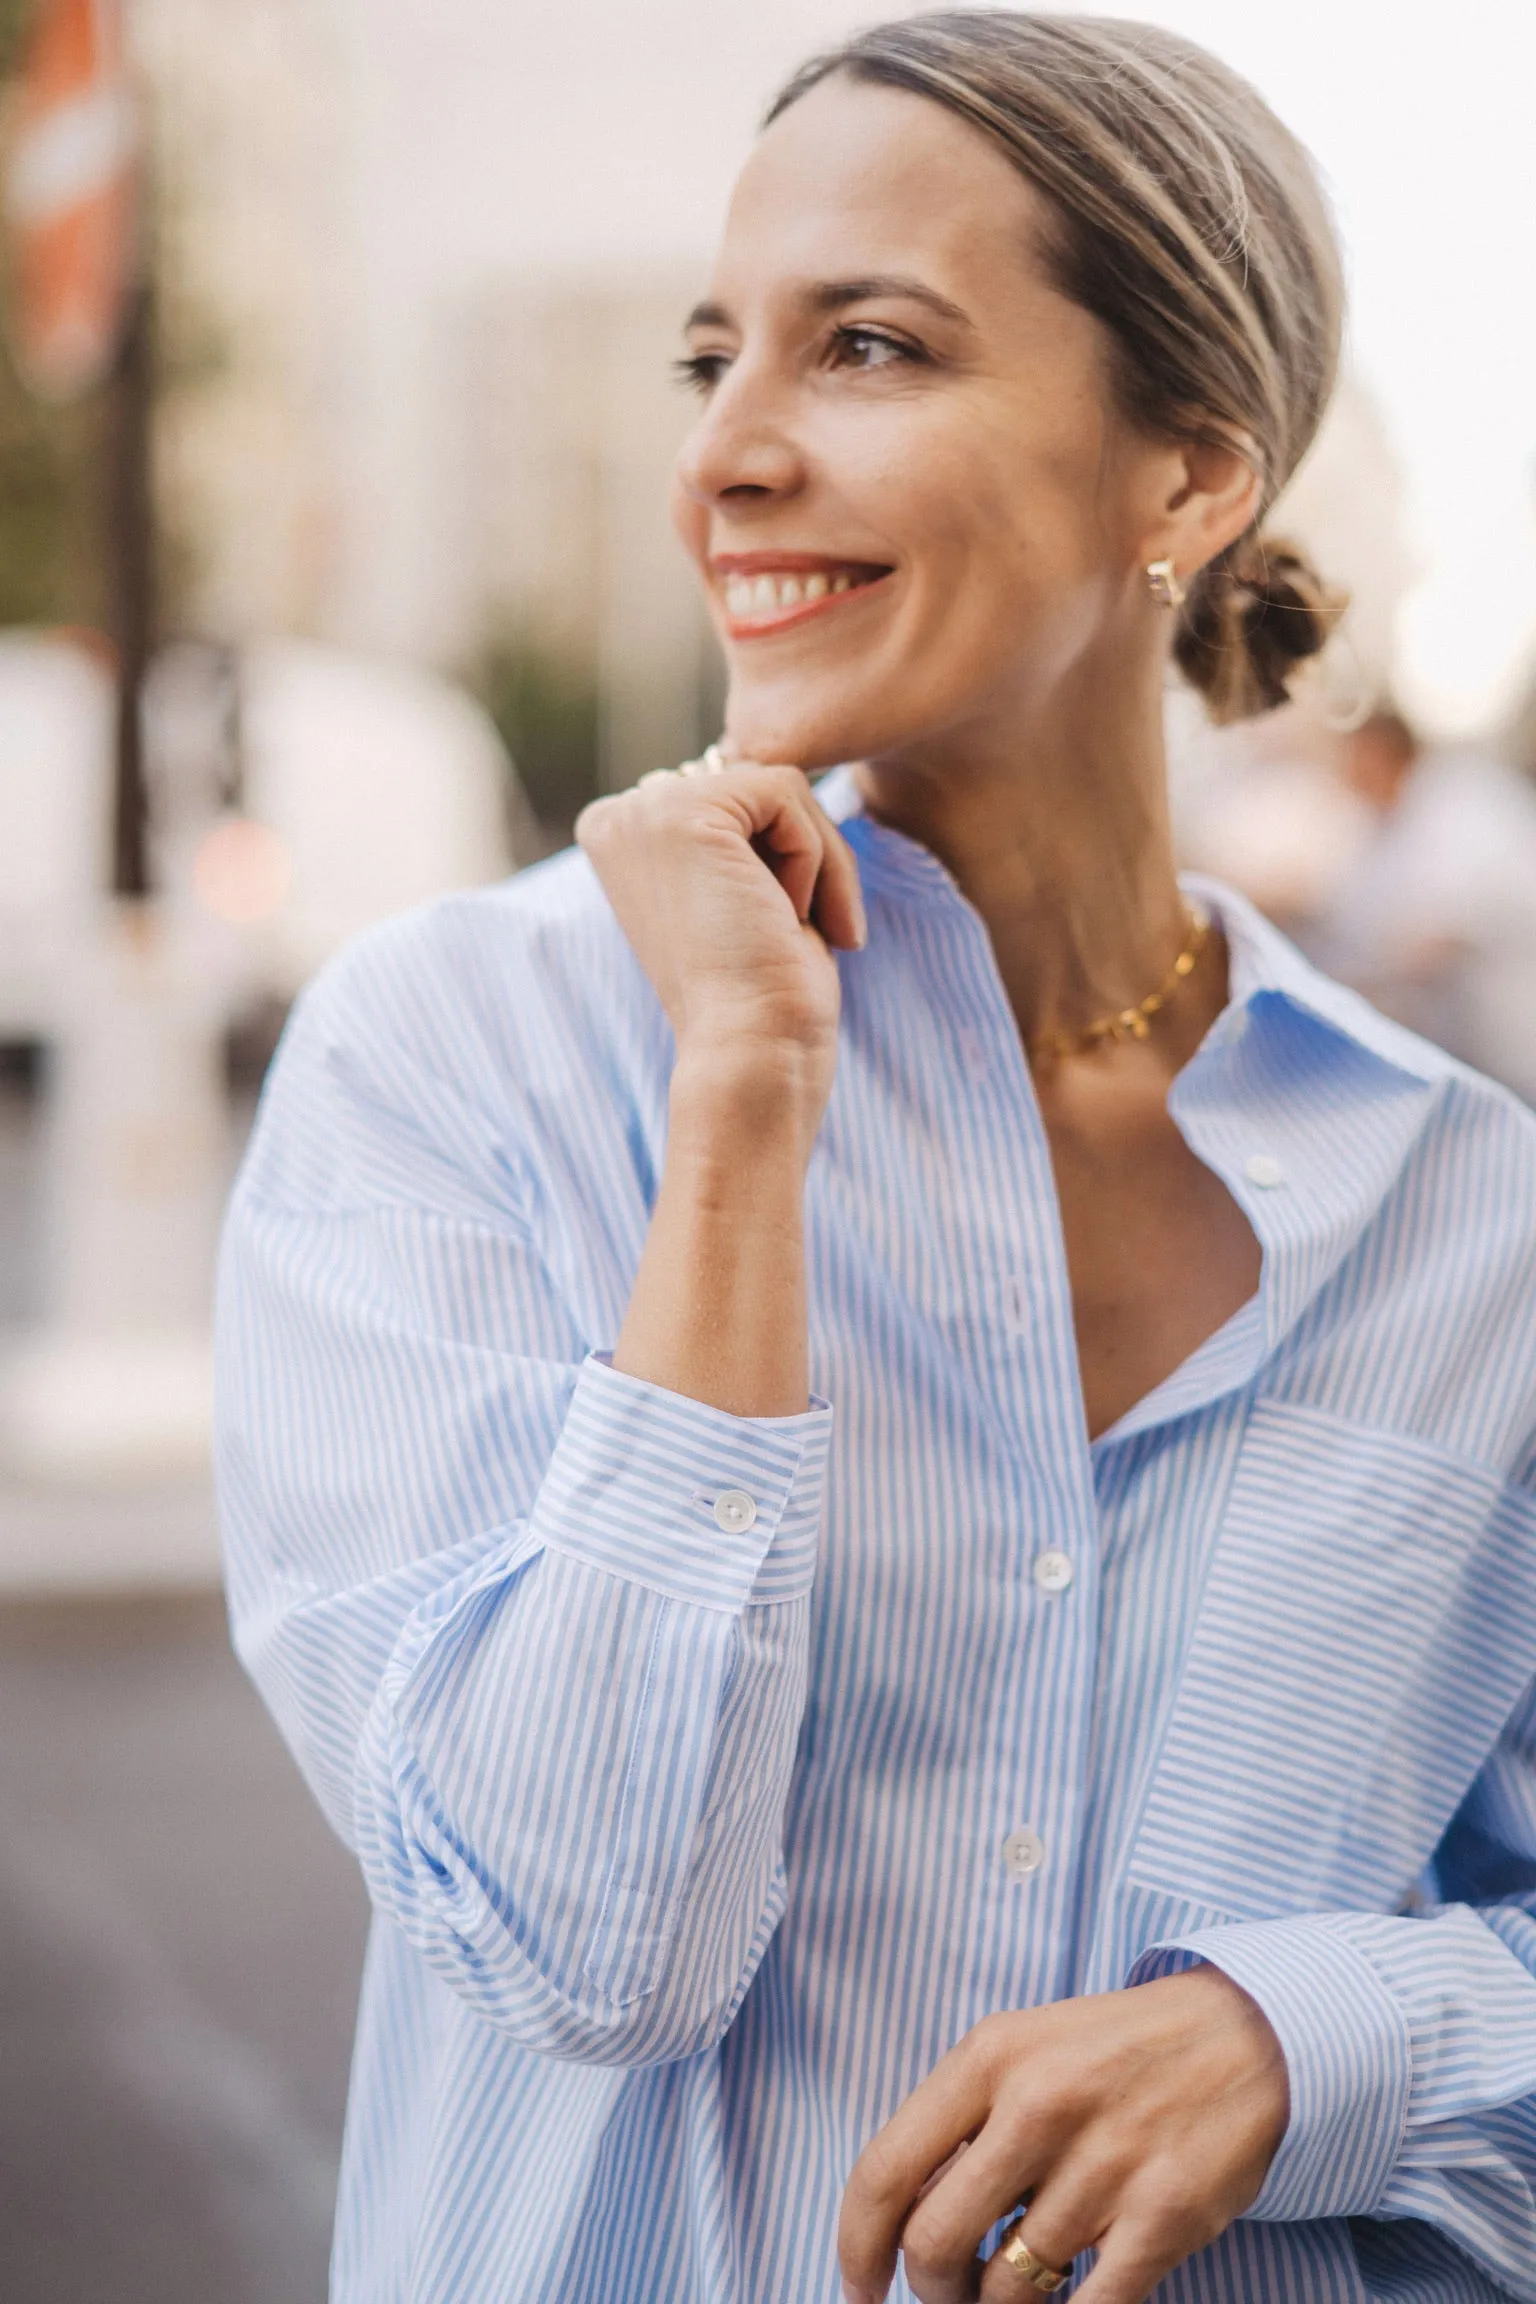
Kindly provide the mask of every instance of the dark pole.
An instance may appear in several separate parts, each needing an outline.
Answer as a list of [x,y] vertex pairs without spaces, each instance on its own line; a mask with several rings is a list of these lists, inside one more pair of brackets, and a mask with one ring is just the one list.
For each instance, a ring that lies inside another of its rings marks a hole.
[[110,626],[118,661],[118,698],[112,834],[112,892],[119,897],[144,898],[150,893],[147,795],[144,768],[141,701],[153,643],[155,611],[154,527],[151,495],[152,337],[151,295],[146,283],[131,289],[118,356],[105,390],[106,558]]

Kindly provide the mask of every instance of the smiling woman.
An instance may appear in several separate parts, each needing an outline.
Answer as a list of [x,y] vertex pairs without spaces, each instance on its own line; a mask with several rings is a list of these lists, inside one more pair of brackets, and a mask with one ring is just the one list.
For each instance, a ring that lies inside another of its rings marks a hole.
[[345,2304],[813,2304],[1018,2302],[1074,2284],[1088,2304],[1536,2304],[1536,1129],[1511,1100],[1320,977],[1229,889],[1175,875],[1164,786],[1162,696],[1175,664],[1223,718],[1276,704],[1338,603],[1261,522],[1326,406],[1339,334],[1338,258],[1306,157],[1250,89],[1204,53],[1148,26],[964,11],[879,27],[795,77],[745,166],[682,368],[700,399],[673,502],[729,660],[727,728],[708,754],[588,809],[576,852],[367,939],[313,987],[290,1026],[231,1213],[222,1291],[222,1471],[237,1640],[367,1878],[375,1906],[334,2271]]

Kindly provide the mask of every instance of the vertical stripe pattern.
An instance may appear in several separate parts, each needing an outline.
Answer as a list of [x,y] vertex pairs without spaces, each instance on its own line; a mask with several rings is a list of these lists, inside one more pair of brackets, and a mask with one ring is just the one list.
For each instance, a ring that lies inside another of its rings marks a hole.
[[1293,2120],[1254,2210],[1162,2284],[1166,2304],[1536,2304],[1536,1125],[1508,1098],[1324,980],[1229,890],[1198,883],[1228,936],[1233,998],[1171,1094],[1177,1124],[1248,1215],[1264,1252],[1260,1295],[1104,1436],[1087,1442],[1050,1149],[984,927],[932,856],[866,819],[843,771],[821,787],[857,853],[872,931],[846,960],[838,1080],[807,1183],[814,1400],[799,1418],[742,1421],[623,1376],[609,1365],[663,1164],[670,1035],[585,863],[576,855],[407,917],[353,946],[301,1001],[273,1072],[229,1218],[221,1263],[219,1465],[235,1639],[319,1800],[364,1870],[373,1903],[332,2278],[343,2304],[836,2304],[835,2215],[856,2153],[947,2048],[985,2015],[1214,1961],[1264,2006],[1288,2056]]

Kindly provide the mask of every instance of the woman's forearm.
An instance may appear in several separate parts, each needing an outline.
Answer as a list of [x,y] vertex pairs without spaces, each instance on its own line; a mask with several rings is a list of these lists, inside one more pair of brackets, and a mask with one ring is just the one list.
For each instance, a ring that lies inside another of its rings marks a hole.
[[775,1417],[803,1413],[808,1399],[806,1291],[803,1210],[805,1171],[822,1099],[810,1086],[820,1066],[797,1047],[682,1048],[672,1082],[666,1162],[652,1223],[614,1358],[619,1371],[743,1417]]
[[676,1034],[667,1153],[656,1208],[613,1362],[619,1372],[745,1419],[800,1415],[808,1398],[803,1202],[806,1167],[832,1084],[841,1000],[836,953],[861,949],[867,933],[855,859],[796,768],[739,762],[726,773],[696,777],[664,774],[591,804],[576,831]]

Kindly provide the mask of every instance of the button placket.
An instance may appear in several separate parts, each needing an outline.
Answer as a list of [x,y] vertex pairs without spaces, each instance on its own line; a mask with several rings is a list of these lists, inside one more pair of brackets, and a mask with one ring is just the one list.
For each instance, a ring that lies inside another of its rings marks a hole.
[[[1088,1610],[1059,1596],[1081,1578],[1089,1585],[1098,1525],[1092,1471],[1073,1400],[1076,1365],[1069,1272],[1047,1198],[1053,1187],[1049,1145],[1032,1076],[986,931],[967,913],[967,962],[984,994],[986,1030],[969,1019],[955,1033],[955,1082],[962,1085],[975,1060],[971,1033],[989,1059],[994,1118],[1005,1122],[1006,1146],[989,1131],[983,1150],[990,1191],[975,1196],[963,1257],[973,1297],[983,1380],[994,1391],[1004,1428],[1020,1434],[1013,1465],[1020,1489],[1002,1505],[1001,1520],[1010,1531],[1013,1642],[1076,1653],[1092,1640]],[[988,1768],[1002,1805],[976,1854],[1013,1925],[1025,1925],[1028,1908],[1039,1914],[1039,1897],[1064,1894],[1082,1802],[1081,1753],[1086,1743],[1085,1670],[1065,1699],[1073,1720],[1063,1725],[1048,1783],[1020,1762],[1029,1707],[1023,1691],[1030,1674],[1021,1670],[1009,1678],[1009,1694],[992,1726]],[[1043,1494],[1035,1454],[1056,1441],[1076,1468],[1075,1498]],[[1012,1551],[1019,1533],[1048,1529],[1071,1544],[1038,1572],[1033,1550]],[[1036,1353],[1059,1365],[1062,1378],[1044,1415],[1032,1364]],[[1067,1873],[1026,1894],[1035,1879],[1059,1863]],[[1015,1197],[1028,1203],[1023,1213],[1014,1213]]]

